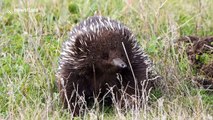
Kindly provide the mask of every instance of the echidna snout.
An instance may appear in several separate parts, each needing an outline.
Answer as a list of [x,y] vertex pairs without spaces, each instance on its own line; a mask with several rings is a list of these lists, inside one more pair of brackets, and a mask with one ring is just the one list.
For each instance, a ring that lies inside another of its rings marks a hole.
[[112,60],[112,64],[119,68],[126,68],[127,66],[127,65],[123,60],[119,58],[116,58]]

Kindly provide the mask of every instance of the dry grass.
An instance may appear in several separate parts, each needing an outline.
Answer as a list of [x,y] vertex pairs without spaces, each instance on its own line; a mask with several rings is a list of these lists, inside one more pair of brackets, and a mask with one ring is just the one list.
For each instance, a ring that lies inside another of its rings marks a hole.
[[129,109],[127,114],[123,114],[116,106],[107,112],[103,111],[99,112],[95,109],[89,110],[87,114],[82,117],[85,119],[176,119],[198,119],[213,120],[213,94],[201,89],[194,88],[190,78],[193,74],[193,70],[189,67],[188,61],[184,52],[175,48],[175,40],[181,36],[190,35],[206,36],[213,35],[213,6],[213,1],[209,0],[123,0],[110,0],[106,1],[102,0],[74,0],[70,1],[44,0],[24,0],[20,1],[16,0],[4,0],[0,2],[0,83],[0,119],[71,119],[71,115],[60,107],[59,95],[56,89],[55,82],[55,74],[57,67],[57,62],[60,50],[61,44],[67,37],[67,32],[78,22],[93,14],[96,10],[104,16],[108,16],[124,23],[131,28],[136,35],[139,41],[156,65],[156,68],[163,77],[165,81],[165,86],[169,89],[163,95],[157,90],[153,91],[151,96],[150,105],[145,104],[144,107],[137,111],[133,109]]

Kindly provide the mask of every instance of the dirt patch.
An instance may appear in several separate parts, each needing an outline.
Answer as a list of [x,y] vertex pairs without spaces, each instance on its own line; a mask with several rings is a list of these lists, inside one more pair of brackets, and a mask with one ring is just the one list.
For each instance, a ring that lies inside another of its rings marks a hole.
[[193,81],[199,86],[208,89],[213,89],[213,36],[209,37],[205,37],[189,36],[184,36],[186,37],[181,37],[178,41],[178,43],[184,43],[186,46],[185,50],[186,52],[192,68],[196,71],[196,75],[197,76],[193,77]]

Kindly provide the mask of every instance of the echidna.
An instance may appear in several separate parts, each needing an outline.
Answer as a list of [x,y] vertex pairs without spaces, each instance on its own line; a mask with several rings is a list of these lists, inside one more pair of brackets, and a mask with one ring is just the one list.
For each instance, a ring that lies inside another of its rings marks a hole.
[[117,101],[121,100],[121,87],[125,88],[125,92],[130,96],[136,96],[141,97],[144,91],[148,91],[152,86],[153,81],[159,78],[158,74],[153,70],[153,66],[151,61],[140,46],[135,37],[129,29],[124,25],[114,20],[107,18],[99,16],[94,16],[83,21],[73,29],[70,33],[68,40],[63,43],[62,48],[61,55],[59,61],[59,66],[57,74],[57,81],[60,92],[61,98],[63,102],[65,108],[69,108],[77,114],[81,106],[82,98],[84,98],[84,102],[88,102],[91,97],[98,96],[99,100],[108,92],[109,88],[113,88],[113,91]]

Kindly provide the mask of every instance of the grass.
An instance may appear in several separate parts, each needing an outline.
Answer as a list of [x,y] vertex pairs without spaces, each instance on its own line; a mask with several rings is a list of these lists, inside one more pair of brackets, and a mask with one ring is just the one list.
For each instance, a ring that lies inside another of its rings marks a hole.
[[147,108],[140,111],[138,116],[134,116],[130,111],[127,115],[119,114],[115,112],[111,112],[101,113],[99,117],[92,109],[88,115],[84,116],[85,119],[137,119],[165,119],[213,119],[213,93],[204,90],[195,88],[191,82],[190,78],[193,74],[193,70],[190,68],[185,52],[176,48],[175,40],[181,36],[189,35],[206,36],[213,35],[213,1],[209,0],[116,0],[73,0],[69,1],[63,0],[59,1],[55,0],[25,0],[21,1],[15,0],[4,0],[0,2],[0,92],[0,119],[71,119],[71,115],[60,107],[59,95],[56,89],[55,80],[55,73],[57,69],[57,64],[62,42],[66,40],[68,31],[80,21],[92,15],[96,12],[100,13],[104,16],[108,16],[124,23],[134,32],[142,46],[154,62],[158,71],[164,79],[168,91],[162,95],[158,90],[154,90],[150,104]]

